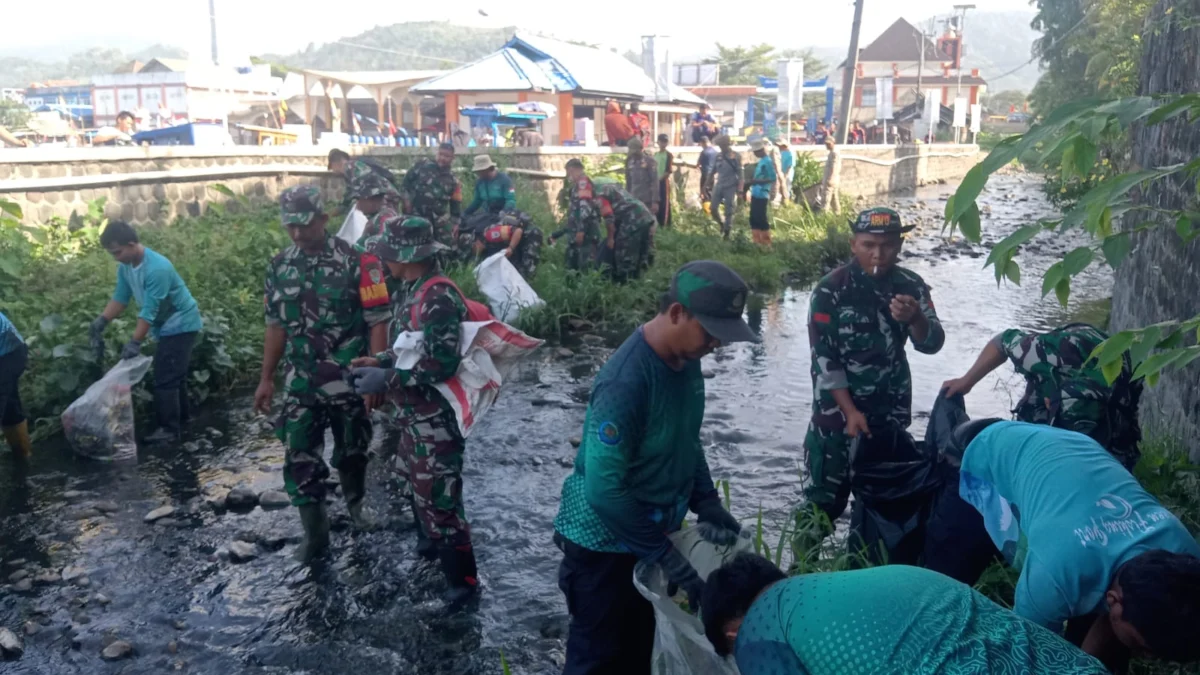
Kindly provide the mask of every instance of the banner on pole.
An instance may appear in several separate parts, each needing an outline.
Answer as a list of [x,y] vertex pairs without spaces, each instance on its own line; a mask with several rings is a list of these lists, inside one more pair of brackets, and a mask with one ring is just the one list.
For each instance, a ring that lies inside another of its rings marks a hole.
[[967,126],[968,100],[964,97],[957,97],[954,102],[953,128],[961,128]]
[[973,133],[978,133],[981,131],[982,109],[981,104],[972,104],[970,107],[970,114],[971,118],[970,125],[970,131]]
[[894,114],[893,104],[894,94],[894,79],[890,77],[875,78],[876,110],[876,120],[888,120],[893,118]]
[[776,112],[786,112],[790,109],[797,114],[803,110],[802,102],[804,79],[804,64],[802,60],[779,60],[777,64],[778,85],[776,107]]

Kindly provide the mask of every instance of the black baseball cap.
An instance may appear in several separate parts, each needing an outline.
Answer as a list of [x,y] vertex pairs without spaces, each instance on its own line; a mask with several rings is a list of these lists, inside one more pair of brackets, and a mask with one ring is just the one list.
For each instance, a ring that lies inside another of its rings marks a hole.
[[893,209],[882,207],[877,207],[861,211],[855,220],[851,221],[851,229],[854,234],[899,234],[906,233],[914,229],[915,225],[904,225],[899,213]]
[[755,334],[742,318],[749,289],[740,276],[722,263],[708,260],[688,262],[676,271],[671,283],[670,295],[693,315],[710,335],[724,343],[757,341]]

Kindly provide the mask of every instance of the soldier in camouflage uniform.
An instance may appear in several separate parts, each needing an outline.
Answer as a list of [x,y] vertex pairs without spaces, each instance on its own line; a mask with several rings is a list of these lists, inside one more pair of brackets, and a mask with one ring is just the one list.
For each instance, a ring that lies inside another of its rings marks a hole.
[[334,173],[341,174],[345,181],[345,189],[341,206],[343,211],[348,212],[355,204],[356,198],[354,188],[355,183],[360,181],[362,177],[371,174],[384,180],[390,187],[386,193],[386,205],[394,210],[399,210],[400,201],[399,194],[399,187],[395,176],[390,170],[367,158],[352,159],[346,152],[337,149],[329,151],[328,169]]
[[656,224],[655,216],[645,205],[619,186],[612,184],[601,184],[596,187],[607,235],[605,246],[601,250],[600,260],[610,269],[613,280],[619,283],[632,278],[637,278],[649,264],[650,240],[651,233]]
[[424,218],[411,216],[386,222],[383,235],[372,238],[365,248],[386,263],[394,277],[402,282],[392,298],[393,332],[420,332],[423,336],[421,359],[409,369],[395,368],[395,354],[389,351],[356,361],[353,376],[356,392],[366,395],[386,392],[395,409],[395,424],[401,431],[396,470],[412,484],[414,508],[422,537],[433,545],[421,546],[422,555],[438,557],[450,588],[448,599],[455,603],[473,594],[477,588],[476,564],[462,498],[462,473],[465,445],[453,409],[433,386],[454,376],[461,362],[460,345],[461,323],[467,318],[466,302],[441,271],[437,255],[447,248],[435,238],[432,224]]
[[1093,326],[1077,322],[1046,333],[1009,329],[995,336],[984,349],[971,369],[962,377],[946,381],[943,385],[947,395],[966,394],[987,375],[1008,360],[1027,383],[1026,390],[1012,412],[1015,419],[1031,423],[1045,424],[1086,434],[1108,449],[1127,469],[1132,470],[1140,457],[1139,443],[1141,436],[1137,413],[1143,383],[1133,380],[1131,359],[1128,353],[1124,354],[1121,372],[1112,385],[1108,383],[1097,363],[1088,363],[1091,352],[1109,336]]
[[486,258],[503,251],[514,266],[526,280],[533,280],[540,258],[543,236],[541,230],[534,225],[530,216],[523,211],[510,210],[491,217],[495,224],[477,229],[473,246],[476,258]]
[[433,223],[438,241],[449,249],[455,248],[461,220],[462,200],[462,186],[451,170],[455,152],[453,144],[443,143],[438,148],[436,160],[425,158],[418,161],[405,175],[400,192],[404,205],[404,213],[422,217]]
[[567,224],[565,230],[569,239],[566,255],[566,265],[569,270],[588,271],[596,258],[596,249],[600,239],[601,210],[599,201],[596,197],[596,189],[592,181],[584,172],[584,168],[581,160],[573,157],[566,165],[567,179],[569,194]]
[[359,255],[350,245],[325,231],[327,220],[319,190],[308,185],[287,189],[280,197],[281,219],[294,243],[274,258],[267,268],[264,299],[267,327],[261,380],[255,395],[255,408],[268,415],[275,389],[274,378],[278,363],[284,359],[287,374],[283,409],[276,425],[276,433],[285,446],[284,480],[293,504],[299,508],[306,537],[296,556],[307,563],[328,545],[329,527],[325,503],[329,470],[321,456],[327,427],[334,435],[333,466],[338,469],[348,509],[357,527],[369,526],[362,513],[368,445],[372,430],[364,402],[344,380],[352,360],[368,353],[368,331],[377,345],[385,344],[387,306],[363,312],[363,278]]
[[813,392],[812,415],[804,443],[811,484],[804,490],[807,503],[797,515],[796,551],[801,556],[829,534],[828,524],[843,514],[850,494],[850,441],[857,436],[888,428],[906,429],[911,421],[911,377],[904,347],[910,338],[919,353],[934,354],[942,348],[945,336],[925,282],[917,274],[895,265],[902,247],[902,233],[913,229],[902,225],[899,214],[891,209],[877,208],[862,212],[852,224],[854,260],[825,276],[812,291],[809,322]]
[[636,138],[630,140],[625,165],[625,188],[632,196],[640,201],[654,213],[658,213],[660,191],[658,171],[658,166],[655,158],[644,152],[641,140]]
[[[356,208],[367,217],[368,221],[363,233],[356,244],[361,247],[371,237],[381,233],[381,223],[399,215],[400,195],[393,183],[377,173],[368,169],[357,173],[348,178],[347,195],[355,201]],[[359,161],[350,165],[350,170],[363,164]]]

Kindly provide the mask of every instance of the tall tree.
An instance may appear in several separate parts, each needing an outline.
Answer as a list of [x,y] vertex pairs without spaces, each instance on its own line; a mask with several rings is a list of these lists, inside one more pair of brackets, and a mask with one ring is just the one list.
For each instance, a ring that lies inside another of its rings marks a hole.
[[716,46],[716,56],[706,59],[704,63],[715,63],[720,65],[720,80],[722,84],[757,84],[758,76],[769,76],[776,73],[772,57],[775,51],[773,46],[763,43],[749,47],[727,47],[718,42]]

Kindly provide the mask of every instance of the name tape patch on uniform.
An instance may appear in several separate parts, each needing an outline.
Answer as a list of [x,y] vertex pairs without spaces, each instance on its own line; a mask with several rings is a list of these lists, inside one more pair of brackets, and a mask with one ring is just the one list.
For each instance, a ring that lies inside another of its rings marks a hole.
[[610,421],[606,421],[599,426],[598,433],[598,440],[607,445],[617,445],[621,439],[621,434],[616,424]]
[[816,323],[827,324],[831,322],[831,315],[824,313],[814,313],[812,316],[812,320]]

